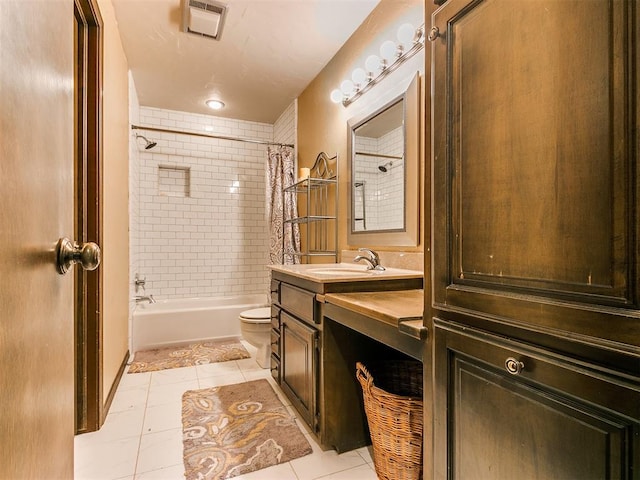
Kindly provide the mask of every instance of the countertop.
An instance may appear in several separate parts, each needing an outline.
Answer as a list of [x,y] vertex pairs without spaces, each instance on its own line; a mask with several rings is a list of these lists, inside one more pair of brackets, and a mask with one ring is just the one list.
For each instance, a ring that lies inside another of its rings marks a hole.
[[312,290],[316,293],[316,300],[348,311],[351,316],[358,316],[369,326],[361,325],[363,330],[373,328],[377,320],[396,331],[421,340],[426,339],[426,329],[423,325],[424,299],[424,290],[422,289],[423,271],[394,268],[387,268],[383,270],[367,270],[365,265],[354,263],[330,264],[269,265],[272,272],[296,278],[295,285]]
[[321,283],[354,282],[364,282],[374,280],[398,280],[423,277],[423,271],[394,268],[387,268],[384,270],[367,270],[365,265],[356,263],[340,263],[336,264],[308,264],[286,265],[269,265],[268,267],[273,271],[284,273],[300,278],[311,281]]
[[422,323],[424,307],[424,290],[415,290],[337,293],[328,293],[323,296],[324,301],[398,327],[400,323],[410,321],[418,321]]
[[[424,290],[420,289],[409,290],[368,292],[330,293],[317,297],[319,301],[324,301],[327,305],[327,309],[331,306],[350,313],[337,315],[333,319],[382,342],[420,359],[421,347],[400,340],[391,332],[395,331],[421,341],[427,338],[427,329],[423,324],[424,298]],[[380,322],[377,326],[373,324]]]

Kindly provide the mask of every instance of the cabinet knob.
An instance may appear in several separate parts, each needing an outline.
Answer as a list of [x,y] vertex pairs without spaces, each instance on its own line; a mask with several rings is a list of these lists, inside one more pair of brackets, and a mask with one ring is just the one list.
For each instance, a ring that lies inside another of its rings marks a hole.
[[519,375],[523,371],[524,367],[524,363],[512,357],[510,357],[505,360],[505,367],[507,372],[513,375]]

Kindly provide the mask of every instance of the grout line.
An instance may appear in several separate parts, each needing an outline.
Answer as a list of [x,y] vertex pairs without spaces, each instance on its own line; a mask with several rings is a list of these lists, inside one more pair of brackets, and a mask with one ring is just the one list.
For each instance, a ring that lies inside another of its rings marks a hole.
[[[354,466],[340,470],[317,477],[313,477],[313,479],[311,480],[319,480],[336,475],[336,474],[346,472],[360,468],[364,465],[370,466],[367,462],[362,463],[364,464]],[[375,470],[374,473],[375,475]]]
[[134,464],[133,478],[137,477],[137,472],[140,453],[142,438],[144,433],[144,429],[147,412],[148,402],[153,376],[153,372],[151,372],[148,383],[147,388],[147,392],[145,400],[144,408],[144,412],[142,422],[141,429],[138,441],[138,445],[137,449],[135,465]]

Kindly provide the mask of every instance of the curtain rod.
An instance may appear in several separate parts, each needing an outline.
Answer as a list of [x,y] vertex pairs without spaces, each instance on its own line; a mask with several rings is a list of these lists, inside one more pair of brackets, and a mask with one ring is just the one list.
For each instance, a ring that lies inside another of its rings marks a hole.
[[402,160],[404,156],[398,156],[382,154],[377,154],[365,152],[360,152],[356,151],[355,154],[358,155],[374,157],[385,158]]
[[147,127],[135,125],[131,125],[131,130],[142,130],[166,133],[170,133],[188,135],[209,138],[237,141],[248,143],[267,145],[287,146],[288,147],[294,148],[294,144],[288,144],[259,140],[237,137],[218,135],[200,133],[158,128],[152,127]]

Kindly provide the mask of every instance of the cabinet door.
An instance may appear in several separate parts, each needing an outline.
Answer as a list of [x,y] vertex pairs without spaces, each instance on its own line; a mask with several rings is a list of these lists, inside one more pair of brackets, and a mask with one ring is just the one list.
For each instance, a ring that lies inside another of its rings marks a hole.
[[315,430],[317,426],[316,414],[317,392],[317,346],[318,331],[282,311],[281,316],[281,387],[308,424]]
[[[640,463],[640,384],[587,364],[478,331],[435,320],[436,356],[438,381],[434,414],[436,434],[440,439],[436,444],[436,478],[474,480],[509,479],[572,480],[637,478],[633,468]],[[507,372],[507,361],[514,372]]]
[[[429,38],[432,42],[432,149],[433,315],[471,329],[490,331],[500,336],[484,338],[439,328],[434,332],[435,362],[434,458],[436,478],[491,479],[541,479],[640,478],[638,446],[638,384],[640,377],[640,287],[639,278],[640,226],[638,161],[639,9],[635,0],[449,0],[432,15]],[[526,365],[522,374],[513,377],[504,371],[505,359],[512,357]],[[500,341],[500,337],[518,339],[518,345]]]
[[534,327],[574,340],[582,340],[639,356],[638,214],[637,123],[638,50],[637,37],[640,30],[637,2],[622,0],[547,0],[525,1],[501,0],[449,0],[432,17],[434,99],[433,106],[434,202],[434,300],[436,308],[462,313],[477,312],[503,323]]

